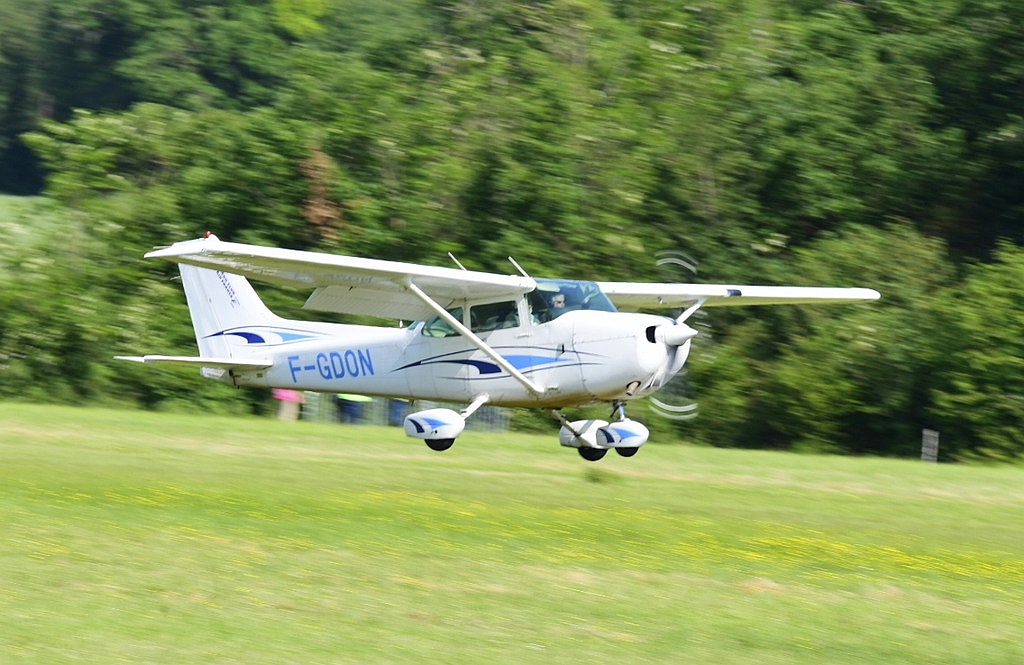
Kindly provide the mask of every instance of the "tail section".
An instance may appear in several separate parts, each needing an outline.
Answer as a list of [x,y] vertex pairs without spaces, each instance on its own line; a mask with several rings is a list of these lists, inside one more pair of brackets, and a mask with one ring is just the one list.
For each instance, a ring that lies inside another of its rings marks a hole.
[[243,276],[181,264],[179,268],[201,357],[226,359],[252,355],[251,349],[247,352],[246,347],[256,341],[262,342],[258,334],[250,329],[278,325],[283,321],[267,308],[247,280]]
[[[204,376],[233,384],[236,372],[250,372],[273,367],[273,360],[266,355],[268,345],[312,337],[314,334],[281,326],[290,323],[272,313],[264,304],[256,292],[243,276],[182,264],[178,264],[200,353],[199,357],[154,355],[138,356],[115,356],[120,359],[144,363],[154,363],[198,367]],[[200,239],[188,243],[203,243],[207,239]],[[216,238],[208,233],[207,238]]]

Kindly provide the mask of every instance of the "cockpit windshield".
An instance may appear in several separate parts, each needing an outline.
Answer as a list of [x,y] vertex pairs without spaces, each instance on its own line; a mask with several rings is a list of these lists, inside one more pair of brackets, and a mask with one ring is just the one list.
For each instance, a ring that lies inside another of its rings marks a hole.
[[535,278],[538,287],[527,295],[532,314],[538,322],[543,323],[554,319],[567,312],[581,309],[613,312],[617,311],[613,304],[594,282]]

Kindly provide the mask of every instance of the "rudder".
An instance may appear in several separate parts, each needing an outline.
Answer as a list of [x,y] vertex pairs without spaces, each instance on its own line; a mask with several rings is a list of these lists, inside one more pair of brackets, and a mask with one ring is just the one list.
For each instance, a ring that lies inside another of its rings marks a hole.
[[264,326],[277,324],[282,320],[267,308],[249,282],[242,276],[214,270],[179,264],[180,273],[200,353],[202,357],[230,358],[238,355],[232,351],[240,346],[232,343],[236,339],[244,345],[246,332],[239,330],[249,326]]

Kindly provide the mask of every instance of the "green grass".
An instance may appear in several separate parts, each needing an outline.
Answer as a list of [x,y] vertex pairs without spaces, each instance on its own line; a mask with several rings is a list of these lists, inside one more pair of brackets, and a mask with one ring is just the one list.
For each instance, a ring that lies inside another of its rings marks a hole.
[[808,456],[651,445],[629,461],[613,456],[591,465],[547,437],[467,433],[450,452],[434,453],[393,429],[0,404],[0,662],[5,663],[702,663],[1024,663],[1024,468],[929,465],[919,462]]

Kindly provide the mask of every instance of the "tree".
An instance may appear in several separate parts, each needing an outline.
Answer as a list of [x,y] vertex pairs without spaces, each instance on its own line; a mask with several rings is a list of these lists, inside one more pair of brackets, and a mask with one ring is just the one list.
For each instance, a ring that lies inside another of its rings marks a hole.
[[[226,239],[436,263],[450,250],[471,267],[505,271],[510,253],[531,271],[613,279],[681,278],[656,273],[655,250],[680,249],[698,258],[703,282],[863,284],[880,288],[885,300],[865,307],[712,311],[713,337],[699,340],[691,377],[702,402],[699,437],[719,444],[827,448],[852,452],[908,451],[918,428],[941,418],[945,407],[965,403],[999,384],[998,366],[962,358],[974,374],[961,378],[945,360],[934,330],[948,330],[935,308],[955,269],[940,239],[948,240],[954,255],[985,257],[999,236],[1022,240],[1020,175],[1024,160],[1019,98],[1024,85],[1021,7],[1010,0],[911,2],[804,0],[795,3],[653,2],[411,0],[383,5],[365,0],[227,0],[213,4],[169,0],[0,0],[0,189],[36,190],[43,164],[49,193],[65,207],[50,238],[77,237],[79,247],[62,286],[18,249],[8,257],[24,274],[23,295],[4,292],[4,339],[35,345],[38,367],[16,358],[9,370],[45,378],[61,394],[93,385],[112,390],[104,344],[124,330],[191,349],[187,325],[171,326],[163,314],[182,305],[176,290],[152,284],[174,270],[127,260],[156,244],[213,230]],[[148,406],[181,396],[140,373],[131,386]],[[1013,443],[981,442],[981,422],[954,431],[969,449],[1003,450]],[[39,339],[34,328],[65,326],[67,335]],[[972,268],[973,289],[998,279]],[[49,289],[81,296],[39,299]],[[896,253],[914,258],[908,266],[895,266]],[[113,324],[92,322],[114,308]]]
[[39,58],[43,57],[38,37],[44,3],[23,3],[0,0],[0,191],[21,194],[37,193],[43,186],[42,175],[38,163],[29,149],[21,142],[19,135],[33,127],[38,113],[46,107],[46,100],[41,93]]
[[1024,329],[1024,297],[1020,288],[1024,275],[1024,250],[1003,242],[998,248],[992,263],[972,265],[964,281],[942,301],[941,316],[942,326],[934,330],[943,347],[938,381],[933,390],[934,403],[930,411],[942,435],[941,452],[956,459],[983,458],[1006,460],[1024,458],[1024,341],[1020,332]]
[[[693,425],[698,435],[711,443],[755,447],[778,447],[861,454],[912,454],[919,441],[921,427],[930,424],[930,389],[936,378],[936,360],[945,352],[934,332],[941,321],[937,308],[953,278],[942,244],[919,235],[907,224],[881,229],[854,226],[839,234],[830,235],[788,257],[779,281],[794,283],[871,286],[883,294],[880,302],[845,306],[759,308],[745,313],[745,320],[719,333],[718,325],[713,325],[714,342],[706,355],[698,345],[691,371],[702,415]],[[891,261],[892,247],[900,247],[901,261]]]

